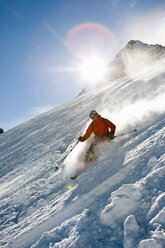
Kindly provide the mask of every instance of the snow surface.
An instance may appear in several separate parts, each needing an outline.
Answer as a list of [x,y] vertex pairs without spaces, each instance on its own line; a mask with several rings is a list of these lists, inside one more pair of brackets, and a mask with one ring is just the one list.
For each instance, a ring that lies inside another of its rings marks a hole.
[[[161,70],[165,67],[165,61],[161,60],[146,70],[150,76],[148,80],[142,80],[144,74],[124,77],[112,82],[107,85],[88,92],[84,92],[71,101],[0,135],[0,247],[7,248],[75,248],[97,248],[106,247],[117,248],[121,247],[128,248],[165,248],[165,138],[165,99],[165,71]],[[70,150],[77,141],[77,137],[83,134],[90,121],[88,116],[90,109],[95,109],[104,117],[108,118],[117,125],[117,134],[137,128],[137,132],[124,136],[119,137],[108,143],[102,144],[98,147],[101,153],[98,161],[89,165],[77,179],[73,181],[69,177],[75,173],[76,167],[84,167],[83,156],[88,148],[92,139],[87,142],[79,143],[61,166],[59,170],[55,172],[55,167]]]

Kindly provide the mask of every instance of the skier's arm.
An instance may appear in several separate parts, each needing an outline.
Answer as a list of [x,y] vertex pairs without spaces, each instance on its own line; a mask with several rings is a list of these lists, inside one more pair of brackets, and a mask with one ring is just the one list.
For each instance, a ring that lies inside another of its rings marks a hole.
[[111,129],[111,132],[115,132],[116,128],[116,126],[111,122],[107,119],[104,119],[107,126],[108,127]]
[[85,136],[81,136],[77,139],[82,142],[88,139],[92,133],[92,125],[90,124],[86,131],[87,132],[83,135]]
[[83,137],[84,137],[85,140],[89,138],[92,133],[92,125],[90,124],[86,131],[86,132]]

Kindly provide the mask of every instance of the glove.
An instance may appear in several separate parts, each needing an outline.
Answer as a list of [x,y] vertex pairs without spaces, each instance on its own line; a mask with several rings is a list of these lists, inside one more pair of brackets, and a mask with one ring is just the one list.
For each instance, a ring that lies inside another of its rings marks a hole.
[[77,139],[81,142],[84,142],[85,140],[85,138],[81,136]]
[[109,136],[110,141],[111,140],[115,138],[114,135],[115,132],[113,131],[111,131],[108,136]]

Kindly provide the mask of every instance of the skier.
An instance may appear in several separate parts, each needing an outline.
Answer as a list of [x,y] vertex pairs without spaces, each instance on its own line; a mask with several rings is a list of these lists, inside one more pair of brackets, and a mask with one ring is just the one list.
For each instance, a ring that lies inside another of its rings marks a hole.
[[97,154],[95,154],[96,147],[97,143],[102,141],[115,139],[114,138],[115,130],[116,130],[116,126],[111,122],[109,120],[102,117],[95,111],[97,110],[92,110],[89,115],[89,116],[92,120],[92,122],[87,129],[85,135],[83,136],[81,136],[77,139],[81,142],[83,142],[89,138],[92,133],[96,134],[95,135],[94,140],[91,145],[86,154],[85,157],[86,162],[93,161],[91,160],[97,159]]

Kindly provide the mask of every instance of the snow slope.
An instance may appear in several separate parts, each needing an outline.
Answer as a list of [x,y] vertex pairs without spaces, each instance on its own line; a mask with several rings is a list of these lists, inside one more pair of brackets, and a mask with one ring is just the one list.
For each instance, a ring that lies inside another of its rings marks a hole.
[[[165,61],[162,59],[137,75],[126,76],[94,90],[80,95],[71,101],[0,135],[0,247],[25,248],[29,247],[34,248],[62,248],[79,248],[108,247],[117,248],[121,247],[128,248],[136,247],[141,248],[165,248],[165,156],[164,152],[165,144],[165,114]],[[102,153],[98,161],[92,164],[74,181],[70,180],[76,166],[83,161],[83,156],[91,141],[78,144],[62,165],[59,170],[55,172],[55,167],[77,141],[77,137],[83,133],[90,122],[88,116],[90,109],[95,109],[103,116],[115,123],[117,127],[116,135],[137,128],[137,132],[116,139],[109,143],[101,144],[99,148]]]

